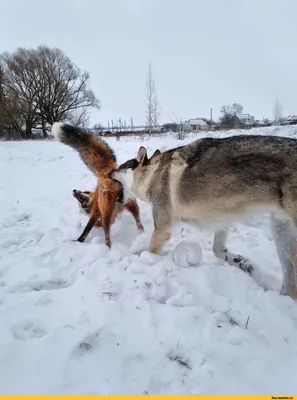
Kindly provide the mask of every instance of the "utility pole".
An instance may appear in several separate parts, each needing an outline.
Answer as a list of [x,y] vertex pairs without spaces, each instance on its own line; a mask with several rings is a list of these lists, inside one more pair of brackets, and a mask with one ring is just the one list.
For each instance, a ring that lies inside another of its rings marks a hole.
[[212,107],[210,110],[210,128],[212,131],[212,126],[213,122],[212,117]]

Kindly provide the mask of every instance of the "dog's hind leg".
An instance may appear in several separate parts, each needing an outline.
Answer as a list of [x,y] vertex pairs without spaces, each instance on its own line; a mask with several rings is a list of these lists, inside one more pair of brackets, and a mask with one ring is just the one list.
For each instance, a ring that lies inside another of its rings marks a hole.
[[131,213],[135,220],[137,227],[139,231],[144,231],[144,229],[140,219],[140,214],[139,207],[136,201],[134,200],[132,200],[125,205],[125,208]]
[[289,220],[284,217],[278,216],[275,214],[271,214],[271,230],[274,241],[279,259],[282,266],[283,276],[283,281],[282,285],[281,294],[290,296],[297,299],[297,230],[292,224]]
[[212,249],[216,257],[225,261],[231,265],[235,266],[241,269],[251,275],[253,270],[253,267],[249,260],[240,255],[235,255],[237,254],[230,253],[226,247],[226,243],[228,236],[228,228],[222,229],[215,232],[214,238],[213,245]]
[[76,240],[79,242],[84,242],[87,237],[89,233],[97,222],[98,222],[98,218],[100,217],[100,213],[94,213],[90,218],[83,232],[79,238]]

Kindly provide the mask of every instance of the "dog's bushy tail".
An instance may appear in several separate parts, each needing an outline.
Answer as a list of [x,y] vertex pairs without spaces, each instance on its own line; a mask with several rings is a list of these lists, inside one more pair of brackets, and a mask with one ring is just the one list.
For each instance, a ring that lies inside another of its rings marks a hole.
[[116,158],[112,150],[107,143],[94,135],[80,128],[61,122],[55,122],[52,127],[52,133],[56,139],[78,151],[82,160],[95,175],[102,174],[107,174],[117,168],[116,163]]

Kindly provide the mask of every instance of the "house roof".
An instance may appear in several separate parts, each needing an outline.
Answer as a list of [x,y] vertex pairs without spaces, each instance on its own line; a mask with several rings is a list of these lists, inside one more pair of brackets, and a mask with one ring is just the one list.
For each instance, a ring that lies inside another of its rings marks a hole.
[[297,120],[297,115],[290,115],[292,116],[288,116],[287,120],[292,121]]
[[241,121],[253,120],[253,117],[249,114],[237,114],[238,119]]
[[206,121],[201,118],[198,118],[194,119],[190,119],[186,121],[186,124],[191,125],[195,125],[204,126],[208,125]]

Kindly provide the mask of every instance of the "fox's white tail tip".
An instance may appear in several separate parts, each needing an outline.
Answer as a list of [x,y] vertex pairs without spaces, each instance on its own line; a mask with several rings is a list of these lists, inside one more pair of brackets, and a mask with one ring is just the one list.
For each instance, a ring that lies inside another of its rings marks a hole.
[[51,128],[52,133],[55,138],[55,139],[60,140],[61,137],[63,133],[63,129],[62,128],[64,124],[62,123],[64,122],[55,122],[52,126],[52,130]]

